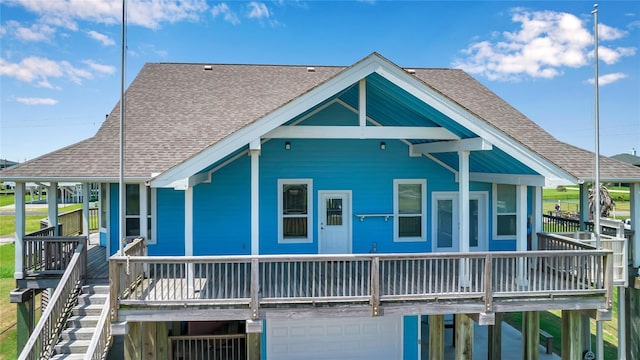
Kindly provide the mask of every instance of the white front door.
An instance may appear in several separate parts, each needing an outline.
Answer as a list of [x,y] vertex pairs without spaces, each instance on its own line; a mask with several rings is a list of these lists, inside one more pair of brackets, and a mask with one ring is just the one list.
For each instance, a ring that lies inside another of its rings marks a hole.
[[[434,192],[432,195],[432,230],[433,252],[458,252],[460,248],[459,219],[459,200],[457,192]],[[488,196],[486,192],[471,192],[469,203],[469,247],[471,251],[482,251],[487,249],[487,198]]]
[[351,191],[319,191],[318,194],[319,203],[318,222],[319,241],[318,246],[318,252],[322,254],[346,254],[351,253]]

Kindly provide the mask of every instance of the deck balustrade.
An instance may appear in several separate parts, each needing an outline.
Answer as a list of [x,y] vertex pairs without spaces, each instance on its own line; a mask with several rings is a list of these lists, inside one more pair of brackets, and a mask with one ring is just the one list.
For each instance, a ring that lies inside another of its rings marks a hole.
[[112,276],[111,291],[113,306],[112,321],[117,321],[118,306],[160,306],[164,305],[233,307],[250,308],[252,318],[258,318],[262,308],[288,306],[318,306],[342,303],[371,305],[374,317],[380,305],[422,301],[471,301],[480,303],[487,312],[493,311],[493,302],[523,299],[581,296],[594,296],[602,298],[610,307],[613,255],[611,251],[594,249],[589,246],[575,242],[577,248],[549,251],[460,253],[317,255],[203,256],[113,256],[110,260],[110,274],[125,274],[117,277]]
[[83,251],[84,262],[86,265],[86,237],[82,236],[74,236],[56,237],[48,235],[53,228],[48,228],[42,230],[35,235],[23,236],[23,266],[25,275],[62,275],[67,267],[68,267],[76,249],[80,244],[84,244]]

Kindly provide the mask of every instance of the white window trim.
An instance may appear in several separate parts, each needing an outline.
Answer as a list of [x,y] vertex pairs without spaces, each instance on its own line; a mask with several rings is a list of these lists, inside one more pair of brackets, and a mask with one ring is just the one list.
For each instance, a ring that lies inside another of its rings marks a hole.
[[[108,204],[110,200],[110,188],[109,183],[99,183],[99,202],[98,200],[99,207],[99,231],[103,233],[107,233],[109,228],[109,218],[110,220],[109,212],[109,208]],[[106,203],[103,203],[102,195],[102,191],[103,187],[105,190],[105,197],[104,199]],[[105,223],[105,227],[102,226],[103,209],[105,213],[104,218]]]
[[[278,234],[278,244],[312,243],[314,241],[313,234],[313,190],[313,183],[312,179],[305,178],[305,179],[297,178],[299,179],[278,179],[277,186],[277,203],[278,207],[277,212],[277,218],[278,224],[277,228]],[[283,201],[282,197],[283,187],[286,184],[302,184],[307,185],[307,238],[289,238],[285,239],[283,236]]]
[[[394,242],[426,242],[427,226],[427,194],[426,179],[393,179],[393,220]],[[399,219],[398,188],[400,184],[417,184],[421,185],[422,198],[421,211],[421,223],[422,233],[420,237],[399,237]]]
[[[157,188],[150,188],[150,196],[151,198],[147,200],[151,202],[151,214],[147,214],[147,217],[151,219],[151,230],[152,234],[146,239],[148,244],[152,245],[157,243],[156,237],[157,235],[157,226],[156,215],[157,213],[156,208],[157,194],[156,192]],[[146,190],[145,193],[146,195]],[[146,222],[145,225],[146,227]]]
[[[517,231],[512,235],[498,235],[498,191],[497,193],[498,184],[494,183],[492,185],[492,233],[493,239],[498,240],[515,240],[517,236]],[[510,213],[502,213],[499,215],[515,215],[517,218],[517,203],[516,205],[516,212]],[[516,185],[506,184],[501,184],[512,186],[516,189]]]

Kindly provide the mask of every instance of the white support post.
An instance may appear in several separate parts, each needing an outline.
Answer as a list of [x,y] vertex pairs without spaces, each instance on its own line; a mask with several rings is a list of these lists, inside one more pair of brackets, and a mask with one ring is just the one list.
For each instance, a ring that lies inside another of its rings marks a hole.
[[259,158],[261,150],[261,146],[260,139],[256,139],[250,143],[251,171],[251,255],[259,255],[259,238],[260,240],[259,231]]
[[82,200],[83,206],[82,210],[83,216],[83,229],[82,234],[87,237],[87,243],[89,243],[90,231],[90,213],[89,209],[90,197],[90,184],[85,181],[82,185]]
[[[193,188],[188,186],[185,190],[185,229],[184,227],[185,235],[185,256],[193,256]],[[193,295],[195,287],[194,286],[194,264],[190,262],[187,269],[187,276],[188,290],[189,294]]]
[[[460,252],[467,253],[470,251],[469,233],[470,224],[469,219],[469,201],[470,197],[469,192],[469,159],[470,151],[463,150],[458,152],[459,162],[458,180],[459,182],[459,236]],[[467,287],[470,282],[470,278],[469,259],[461,259],[460,284]]]
[[58,229],[58,182],[51,182],[47,190],[48,217],[49,221],[49,225],[54,227],[53,234],[54,232],[54,236],[59,236]]
[[363,127],[366,126],[367,107],[366,102],[366,79],[362,78],[359,82],[359,104],[358,108],[359,112],[358,111],[359,117],[359,126]]
[[632,183],[630,187],[630,207],[631,229],[635,231],[633,239],[634,243],[633,250],[633,254],[629,254],[633,256],[633,266],[639,269],[640,265],[640,183]]
[[542,203],[543,199],[543,192],[542,187],[536,185],[533,189],[533,206],[531,224],[531,250],[538,250],[538,243],[537,232],[542,231],[543,229],[543,207]]
[[147,198],[147,187],[143,182],[139,186],[139,194],[140,200],[139,198],[140,228],[140,236],[144,238],[148,243],[149,239],[148,228],[147,224],[148,220],[148,202],[151,200]]
[[14,279],[23,279],[24,275],[23,271],[24,267],[23,260],[23,253],[24,249],[23,238],[25,234],[25,182],[17,182],[14,190],[15,214],[15,262]]
[[[516,185],[516,205],[517,209],[516,216],[516,251],[527,251],[527,185]],[[518,263],[518,274],[517,278],[520,286],[526,286],[528,283],[526,262],[524,258],[519,258]]]

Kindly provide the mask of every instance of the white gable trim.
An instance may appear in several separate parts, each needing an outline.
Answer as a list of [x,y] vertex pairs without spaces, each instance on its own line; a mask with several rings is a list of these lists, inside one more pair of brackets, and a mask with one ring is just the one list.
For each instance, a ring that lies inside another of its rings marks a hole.
[[456,140],[460,138],[443,127],[422,127],[388,126],[281,126],[264,135],[264,138],[316,139],[437,139]]
[[570,174],[544,159],[532,154],[530,150],[508,138],[501,132],[490,126],[449,99],[434,90],[392,63],[376,54],[372,54],[336,76],[321,84],[311,91],[300,96],[284,106],[225,138],[191,158],[166,171],[151,181],[151,187],[169,187],[177,180],[187,178],[201,171],[231,153],[270,132],[292,119],[361,80],[372,73],[376,72],[393,83],[475,133],[480,137],[501,148],[515,158],[546,177],[574,179]]

